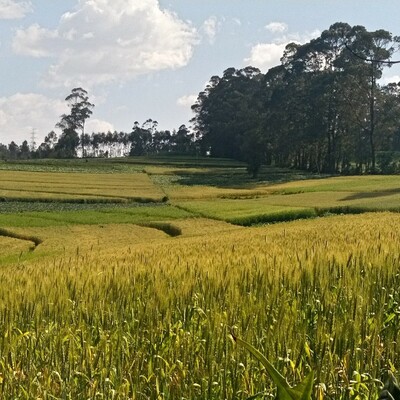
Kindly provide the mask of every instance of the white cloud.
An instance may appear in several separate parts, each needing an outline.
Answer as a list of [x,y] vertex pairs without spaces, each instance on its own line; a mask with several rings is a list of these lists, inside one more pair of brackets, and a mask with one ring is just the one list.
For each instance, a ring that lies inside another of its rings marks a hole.
[[175,69],[187,65],[192,55],[194,47],[198,42],[198,35],[192,25],[179,19],[176,14],[161,9],[157,0],[80,0],[78,8],[74,11],[65,13],[60,20],[57,29],[51,30],[35,25],[17,31],[13,43],[13,49],[18,54],[37,57],[54,57],[55,61],[51,66],[45,78],[45,83],[50,86],[61,86],[72,87],[81,85],[86,87],[104,83],[124,82],[139,75],[166,69]]
[[286,23],[280,22],[272,22],[268,24],[265,27],[267,30],[273,33],[282,33],[287,31],[288,30],[288,26]]
[[22,18],[28,13],[32,10],[32,5],[30,1],[3,0],[0,0],[0,19],[17,19]]
[[381,84],[386,85],[390,83],[396,83],[400,82],[400,75],[395,75],[389,76],[385,75],[381,78],[380,82]]
[[205,35],[208,39],[210,43],[214,43],[215,37],[217,33],[218,27],[218,21],[216,17],[212,16],[206,20],[203,24],[203,30]]
[[316,30],[310,33],[301,34],[297,33],[284,35],[269,43],[259,43],[251,47],[250,56],[243,61],[248,65],[251,65],[265,71],[280,64],[280,60],[283,55],[286,45],[292,42],[303,44],[320,35],[320,31]]
[[[34,24],[24,30],[17,30],[13,43],[13,49],[16,53],[39,58],[42,57],[46,57],[50,56],[55,53],[53,48],[52,50],[52,45],[56,43],[58,37],[57,32],[48,30],[44,28],[41,28],[38,24]],[[38,42],[42,42],[40,46],[37,45]]]
[[[69,113],[69,109],[66,102],[62,99],[53,99],[40,94],[30,93],[18,93],[8,97],[4,97],[0,98],[0,143],[7,144],[13,141],[19,144],[24,140],[30,142],[32,129],[35,129],[37,146],[41,143],[46,135],[52,130],[59,132],[54,126],[60,121],[60,116],[65,113]],[[86,121],[85,127],[85,131],[90,134],[93,132],[102,132],[115,131],[114,125],[102,119],[92,118]],[[91,102],[93,96],[90,97]]]
[[89,119],[85,124],[85,132],[89,134],[93,133],[104,132],[109,132],[107,131],[114,132],[115,130],[114,125],[106,121],[98,119]]
[[24,140],[30,141],[30,136],[33,128],[37,134],[37,141],[41,141],[50,131],[55,129],[55,124],[59,121],[60,115],[68,111],[65,101],[51,99],[43,95],[32,93],[18,93],[8,97],[0,97],[0,143],[7,144],[13,141],[20,144]]
[[261,69],[267,70],[279,64],[285,48],[286,44],[284,43],[280,44],[272,43],[260,43],[253,46],[251,50],[250,57],[244,60],[246,63]]
[[186,95],[181,97],[177,99],[177,105],[184,107],[191,107],[196,101],[198,96],[194,94],[192,95]]

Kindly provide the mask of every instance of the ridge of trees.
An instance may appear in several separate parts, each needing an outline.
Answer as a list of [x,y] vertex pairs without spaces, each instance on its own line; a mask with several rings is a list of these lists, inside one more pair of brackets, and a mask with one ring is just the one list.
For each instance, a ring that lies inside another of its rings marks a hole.
[[255,178],[262,164],[267,164],[328,173],[400,172],[400,119],[400,83],[379,84],[383,70],[396,63],[392,58],[400,43],[400,38],[382,29],[371,32],[362,26],[338,22],[306,44],[289,43],[286,47],[280,64],[263,74],[259,69],[249,66],[241,69],[227,68],[221,77],[213,75],[204,91],[200,92],[192,108],[194,115],[191,128],[182,125],[175,131],[158,130],[158,122],[149,119],[140,125],[136,120],[131,132],[84,133],[85,121],[91,116],[94,105],[89,102],[87,92],[81,88],[74,89],[66,99],[71,109],[70,115],[63,115],[57,126],[62,129],[61,137],[52,131],[33,153],[25,140],[20,147],[13,142],[9,146],[0,145],[0,158],[59,157],[96,157],[135,156],[161,153],[200,154],[218,157],[227,157],[247,162],[249,171]]
[[239,70],[232,68],[225,70],[222,77],[213,76],[204,91],[199,94],[196,104],[192,106],[195,116],[192,121],[203,149],[208,149],[213,156],[238,158],[248,162],[249,171],[255,176],[263,162],[276,165],[329,173],[376,172],[378,154],[381,171],[399,168],[391,154],[400,150],[400,83],[381,86],[377,82],[381,76],[384,67],[389,67],[394,63],[391,58],[399,46],[400,38],[384,30],[369,32],[362,26],[351,26],[345,23],[336,23],[318,37],[303,45],[292,43],[287,45],[279,66],[272,68],[264,75],[256,68],[248,67]]

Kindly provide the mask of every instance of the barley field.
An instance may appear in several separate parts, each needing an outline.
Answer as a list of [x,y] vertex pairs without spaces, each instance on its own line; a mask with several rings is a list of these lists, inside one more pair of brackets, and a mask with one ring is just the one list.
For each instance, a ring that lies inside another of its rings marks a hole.
[[[145,169],[132,171],[117,167],[124,186],[132,177],[142,176],[130,190],[145,199],[151,193],[167,194],[169,200],[163,203],[69,202],[63,196],[61,201],[17,200],[11,197],[0,203],[0,399],[267,399],[275,396],[276,388],[262,365],[248,352],[234,343],[231,332],[249,342],[262,352],[293,386],[314,370],[313,398],[319,399],[376,399],[389,370],[398,376],[400,368],[398,338],[400,323],[400,214],[396,212],[398,177],[372,177],[365,177],[355,186],[354,177],[300,179],[292,183],[243,182],[242,188],[237,188],[240,172],[231,170],[235,187],[227,188],[238,197],[221,198],[214,188],[225,190],[206,166],[189,172],[204,175],[196,184],[179,181],[189,171],[187,166],[145,165]],[[65,188],[70,187],[73,196],[86,191],[83,176],[90,181],[103,172],[88,170],[69,184],[70,175],[79,174],[75,171],[0,171],[0,181],[5,181],[3,172],[26,179],[29,172],[32,185],[18,183],[32,191],[36,173],[45,178],[49,187],[56,174],[67,174]],[[326,210],[341,206],[341,198],[355,195],[354,210],[341,208],[348,214],[334,215]],[[119,190],[105,186],[101,193],[121,198]],[[190,195],[173,197],[172,193],[186,191]],[[266,214],[274,224],[261,224]],[[202,186],[210,188],[206,198],[202,194]],[[202,180],[211,173],[208,187]],[[311,213],[294,215],[300,210]],[[191,197],[198,189],[199,197]]]

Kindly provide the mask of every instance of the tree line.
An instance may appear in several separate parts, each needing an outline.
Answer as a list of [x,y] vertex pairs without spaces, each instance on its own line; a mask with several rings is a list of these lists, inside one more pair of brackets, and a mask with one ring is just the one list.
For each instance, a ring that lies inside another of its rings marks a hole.
[[140,156],[152,154],[165,154],[169,153],[178,154],[194,154],[197,149],[193,133],[183,124],[176,130],[158,130],[158,122],[148,118],[143,124],[135,121],[131,132],[115,132],[85,133],[85,122],[92,114],[93,104],[89,102],[87,91],[81,88],[74,88],[65,99],[70,109],[70,113],[62,115],[56,126],[61,129],[61,134],[51,131],[37,148],[33,149],[26,140],[19,146],[13,141],[7,146],[0,144],[0,159],[9,159],[13,160],[35,158],[73,158],[78,156],[85,157],[106,157]]
[[8,145],[0,144],[0,159],[11,160],[20,160],[44,158],[73,158],[78,156],[107,158],[112,157],[140,156],[156,154],[186,154],[190,155],[198,153],[198,147],[194,139],[193,133],[184,124],[174,131],[154,129],[158,122],[149,119],[142,124],[136,121],[131,132],[113,131],[85,134],[81,137],[75,134],[62,132],[60,136],[52,130],[38,147],[33,150],[26,139],[20,146],[13,141]]
[[384,30],[369,32],[362,26],[351,26],[345,23],[336,23],[318,37],[303,45],[292,43],[287,45],[280,64],[263,74],[257,68],[249,67],[241,69],[227,68],[221,77],[213,76],[192,107],[195,115],[192,121],[203,152],[208,152],[215,157],[229,157],[247,161],[249,171],[255,176],[263,163],[314,171],[330,173],[400,172],[396,152],[400,152],[400,83],[379,84],[383,69],[397,63],[391,59],[399,47],[400,38]]
[[335,23],[318,37],[303,45],[291,43],[286,46],[280,64],[263,73],[251,66],[240,69],[227,68],[221,76],[212,76],[204,91],[200,92],[192,109],[194,113],[190,129],[182,124],[176,131],[159,130],[157,121],[150,119],[141,124],[135,122],[131,132],[85,133],[85,121],[91,116],[94,105],[90,103],[86,91],[76,87],[67,98],[70,113],[62,116],[56,126],[61,129],[61,136],[52,131],[33,152],[26,141],[19,147],[13,142],[7,146],[0,145],[0,158],[94,157],[136,156],[161,153],[198,154],[231,158],[247,162],[249,172],[256,176],[262,164],[280,166],[327,173],[400,173],[400,83],[379,84],[383,71],[397,62],[392,59],[400,43],[400,38],[385,30],[369,31],[363,26],[351,26],[345,23]]

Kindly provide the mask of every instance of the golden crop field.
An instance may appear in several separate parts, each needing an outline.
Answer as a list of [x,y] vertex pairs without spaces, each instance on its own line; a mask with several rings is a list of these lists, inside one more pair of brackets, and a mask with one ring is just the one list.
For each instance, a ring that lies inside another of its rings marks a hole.
[[400,273],[400,215],[381,213],[355,216],[340,216],[254,228],[223,229],[206,229],[207,234],[170,238],[162,235],[151,242],[127,238],[132,235],[132,228],[108,227],[117,237],[107,243],[106,237],[91,247],[88,227],[72,231],[77,244],[86,243],[79,251],[69,249],[62,255],[5,265],[0,269],[0,392],[11,398],[90,398],[151,399],[168,398],[209,399],[232,398],[245,399],[258,392],[273,392],[273,385],[255,360],[231,342],[229,335],[231,329],[258,347],[292,383],[311,370],[317,371],[315,386],[324,385],[328,398],[345,398],[350,393],[364,399],[376,395],[382,373],[387,368],[395,370],[399,368],[397,340],[400,318],[398,313]]
[[11,171],[1,171],[0,176],[0,197],[8,199],[37,200],[63,200],[70,201],[77,200],[98,201],[103,200],[114,201],[133,200],[142,198],[155,201],[160,201],[165,195],[159,187],[154,186],[145,173],[97,173],[51,172]]
[[[276,387],[262,365],[247,351],[232,341],[232,332],[255,346],[293,386],[314,370],[313,397],[317,399],[376,399],[389,369],[398,377],[400,367],[398,337],[400,326],[400,214],[393,212],[366,212],[370,209],[397,209],[399,177],[322,178],[281,183],[263,181],[249,182],[236,170],[223,169],[221,179],[213,169],[146,165],[146,172],[127,172],[119,165],[119,173],[0,171],[0,185],[5,201],[0,203],[0,399],[259,399],[272,398],[276,393]],[[162,199],[166,194],[169,200],[160,204],[120,204],[119,199]],[[358,215],[332,215],[327,211],[336,209],[363,213]],[[98,203],[77,204],[76,200],[91,195]],[[272,222],[303,218],[295,221],[261,225],[265,217]],[[18,192],[23,201],[16,201],[6,190]],[[47,202],[41,202],[40,187]]]

